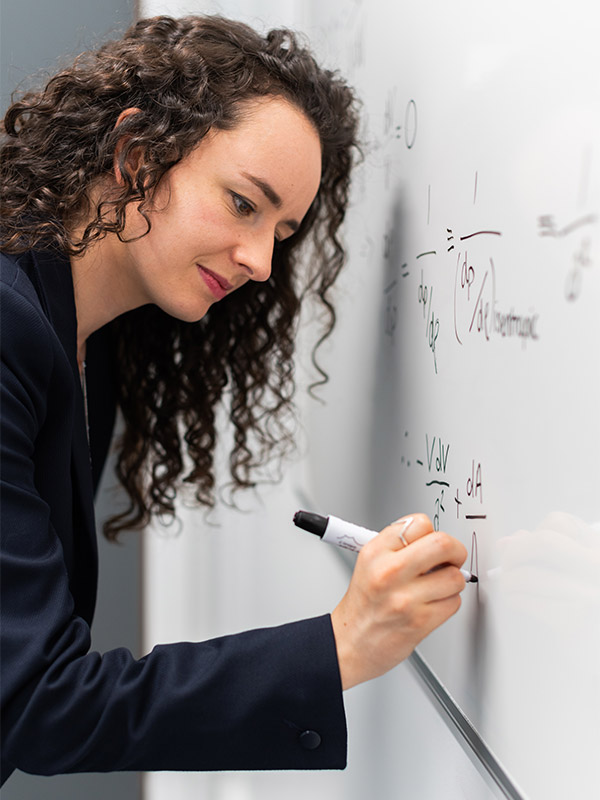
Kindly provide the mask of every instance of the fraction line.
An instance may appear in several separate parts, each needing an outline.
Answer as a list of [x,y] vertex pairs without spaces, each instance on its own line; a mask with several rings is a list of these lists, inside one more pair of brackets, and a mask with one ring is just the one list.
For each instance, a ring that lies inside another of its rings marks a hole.
[[468,235],[460,237],[460,240],[463,241],[479,235],[492,235],[501,236],[502,232],[485,230],[483,231],[478,231]]
[[556,233],[556,237],[563,237],[568,235],[578,228],[587,225],[595,224],[597,221],[597,216],[593,214],[590,214],[571,223]]

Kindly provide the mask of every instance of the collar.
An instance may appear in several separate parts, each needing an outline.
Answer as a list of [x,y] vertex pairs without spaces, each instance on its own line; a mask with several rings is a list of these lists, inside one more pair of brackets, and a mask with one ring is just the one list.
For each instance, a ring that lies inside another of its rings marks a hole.
[[79,371],[77,359],[77,318],[71,269],[69,260],[65,255],[56,251],[35,251],[30,254],[35,267],[29,274],[38,294],[43,310],[51,323],[64,349],[76,379],[79,384]]

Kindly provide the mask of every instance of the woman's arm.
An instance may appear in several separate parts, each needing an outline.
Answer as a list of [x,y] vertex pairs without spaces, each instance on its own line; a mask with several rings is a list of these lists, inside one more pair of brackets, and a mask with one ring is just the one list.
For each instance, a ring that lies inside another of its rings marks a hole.
[[[4,777],[16,768],[40,774],[82,771],[342,768],[346,758],[346,730],[336,651],[329,616],[208,641],[160,646],[138,661],[123,647],[101,654],[90,651],[90,631],[73,592],[73,581],[95,583],[95,565],[81,564],[77,549],[83,533],[73,522],[68,409],[58,391],[75,378],[63,351],[41,311],[13,285],[8,285],[2,297],[2,671],[2,756]],[[39,487],[58,486],[52,494]]]

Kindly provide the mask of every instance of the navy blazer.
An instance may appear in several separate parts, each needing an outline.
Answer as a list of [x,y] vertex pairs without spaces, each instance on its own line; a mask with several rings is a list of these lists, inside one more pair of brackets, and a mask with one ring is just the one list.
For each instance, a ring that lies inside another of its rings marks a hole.
[[90,630],[96,598],[97,550],[93,510],[94,483],[99,478],[112,429],[115,412],[110,390],[110,360],[106,331],[93,335],[87,352],[91,462],[76,354],[76,319],[70,263],[55,253],[40,252],[2,258],[1,536],[2,680],[2,782],[15,768],[39,774],[85,771],[144,770],[300,769],[343,768],[346,762],[346,728],[336,651],[329,615],[198,643],[182,643],[160,646],[138,661],[124,647],[102,654],[90,651]]

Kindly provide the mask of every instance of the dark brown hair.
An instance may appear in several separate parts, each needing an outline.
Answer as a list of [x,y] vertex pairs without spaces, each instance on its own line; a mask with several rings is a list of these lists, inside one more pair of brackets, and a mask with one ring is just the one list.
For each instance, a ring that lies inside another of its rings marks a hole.
[[[129,497],[129,507],[109,521],[104,530],[111,539],[122,529],[143,527],[154,513],[172,516],[178,480],[193,484],[198,502],[214,505],[215,413],[226,402],[235,435],[229,464],[235,488],[252,485],[255,468],[294,443],[284,421],[291,410],[295,324],[302,296],[313,293],[325,308],[324,327],[318,345],[332,330],[336,316],[328,293],[343,264],[345,253],[337,235],[348,204],[350,173],[356,148],[357,116],[353,93],[338,75],[319,67],[310,53],[290,30],[273,30],[263,37],[246,25],[222,18],[192,16],[179,19],[160,17],[138,21],[122,38],[77,58],[74,64],[53,77],[42,92],[30,92],[6,111],[2,149],[0,248],[13,253],[49,245],[70,256],[80,254],[100,237],[124,232],[126,206],[133,201],[145,216],[157,186],[168,170],[190,152],[210,129],[234,128],[244,103],[256,97],[284,97],[302,110],[318,132],[322,148],[322,177],[318,194],[297,232],[274,248],[272,276],[264,283],[251,282],[216,305],[197,323],[183,323],[151,305],[134,310],[111,323],[117,347],[118,399],[125,422],[116,472]],[[118,192],[105,193],[92,209],[89,189],[111,173],[118,141],[118,165],[124,180]],[[74,220],[90,220],[81,238],[73,240]],[[135,107],[141,112],[125,117],[115,130],[120,111]],[[135,150],[137,167],[134,173],[128,165]]]

